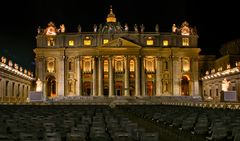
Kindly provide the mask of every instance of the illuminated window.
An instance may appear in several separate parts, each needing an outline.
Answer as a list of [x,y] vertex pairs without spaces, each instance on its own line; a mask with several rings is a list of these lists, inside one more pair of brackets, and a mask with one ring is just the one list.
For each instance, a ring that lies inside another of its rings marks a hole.
[[168,46],[169,43],[168,40],[163,40],[163,46]]
[[47,61],[47,72],[51,72],[49,73],[55,72],[55,60],[53,58],[49,58]]
[[104,72],[108,72],[108,60],[104,60]]
[[149,46],[154,44],[154,42],[152,38],[153,37],[148,37],[147,41],[146,42],[147,46],[148,44]]
[[48,46],[55,46],[55,42],[53,38],[49,38],[48,41]]
[[123,65],[122,61],[116,61],[115,64],[115,72],[123,72]]
[[130,60],[130,72],[134,72],[134,60]]
[[146,64],[146,68],[147,72],[154,72],[154,64],[153,60],[147,60]]
[[88,37],[87,36],[84,40],[84,45],[89,46],[91,45],[91,39]]
[[84,65],[83,69],[84,73],[90,73],[91,71],[91,64],[90,60],[86,60],[85,62],[84,60]]
[[69,40],[68,42],[69,46],[74,46],[74,41],[73,40]]
[[190,70],[190,65],[189,58],[183,58],[182,61],[182,68],[184,72],[186,72]]
[[189,46],[189,38],[182,38],[182,46]]
[[103,44],[105,44],[109,42],[109,40],[108,39],[104,39],[103,42]]

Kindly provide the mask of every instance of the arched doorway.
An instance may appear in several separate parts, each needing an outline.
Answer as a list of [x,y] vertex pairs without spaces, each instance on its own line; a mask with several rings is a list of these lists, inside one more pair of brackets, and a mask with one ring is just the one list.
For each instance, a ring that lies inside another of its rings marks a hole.
[[189,77],[184,75],[183,77],[182,75],[181,86],[181,95],[184,96],[189,96],[189,79],[190,81]]
[[153,81],[147,81],[147,96],[153,96]]
[[124,93],[122,92],[123,86],[123,81],[116,81],[115,84],[115,95],[118,96],[123,96]]
[[54,76],[50,76],[48,77],[47,78],[47,97],[52,97],[56,96],[56,78]]
[[91,82],[89,81],[85,81],[83,84],[83,96],[90,96],[91,94]]

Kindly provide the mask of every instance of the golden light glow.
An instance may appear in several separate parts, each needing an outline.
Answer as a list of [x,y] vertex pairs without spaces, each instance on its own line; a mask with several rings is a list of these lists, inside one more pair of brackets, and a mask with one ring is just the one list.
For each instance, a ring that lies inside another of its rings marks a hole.
[[151,39],[147,39],[147,40],[146,44],[150,46],[151,45],[153,45],[153,40]]
[[134,60],[130,60],[130,72],[134,72]]
[[74,46],[74,40],[69,40],[68,43],[69,46]]
[[189,38],[182,38],[182,46],[189,46]]
[[106,22],[116,22],[115,14],[113,13],[112,6],[110,6],[110,13],[108,15],[106,20],[108,21]]
[[47,43],[49,47],[50,46],[55,46],[55,42],[53,38],[49,38]]
[[108,60],[104,60],[104,72],[108,72]]
[[183,64],[182,67],[184,68],[182,68],[184,72],[188,72],[190,69],[190,62],[188,58],[183,58],[182,63]]
[[108,39],[104,39],[103,42],[103,44],[106,44],[110,41]]
[[168,46],[169,43],[168,40],[163,40],[163,46]]
[[88,37],[87,36],[84,40],[84,45],[88,46],[91,45],[91,39]]

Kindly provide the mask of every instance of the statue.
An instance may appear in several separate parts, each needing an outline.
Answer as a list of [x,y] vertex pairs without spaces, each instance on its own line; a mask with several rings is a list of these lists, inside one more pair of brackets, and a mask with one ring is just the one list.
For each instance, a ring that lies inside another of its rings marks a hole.
[[93,27],[94,28],[94,32],[97,32],[97,25],[95,23]]
[[60,32],[63,33],[65,32],[65,27],[63,23],[61,26],[60,24]]
[[100,24],[99,27],[98,31],[101,32],[103,27],[102,28],[102,24]]
[[38,80],[36,82],[36,90],[37,92],[41,92],[42,90],[42,82],[38,77]]
[[228,82],[226,78],[224,78],[222,82],[222,91],[228,91],[229,85],[231,82],[229,80]]
[[159,26],[160,25],[156,24],[155,29],[156,32],[159,32]]
[[145,29],[145,27],[142,23],[140,27],[141,29],[142,34],[143,33]]
[[80,34],[82,29],[80,23],[78,26],[78,31]]
[[134,26],[135,33],[136,32],[138,32],[138,28],[136,23]]
[[41,32],[41,27],[39,26],[37,30],[38,34],[42,33]]
[[6,59],[3,55],[1,58],[1,62],[5,64],[6,64]]
[[124,29],[125,32],[126,30],[126,33],[129,29],[127,24],[125,24]]
[[177,28],[175,24],[173,24],[172,28],[172,32],[175,33],[177,32]]
[[190,35],[190,30],[188,22],[187,23],[186,21],[182,23],[181,28],[181,35]]

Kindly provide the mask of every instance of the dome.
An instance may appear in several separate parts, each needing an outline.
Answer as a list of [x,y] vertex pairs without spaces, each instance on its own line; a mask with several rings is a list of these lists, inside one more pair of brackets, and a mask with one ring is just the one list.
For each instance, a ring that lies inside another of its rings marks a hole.
[[116,18],[114,12],[113,14],[112,6],[110,6],[110,13],[108,15],[106,20],[108,21],[106,22],[111,22],[115,23],[116,22]]

